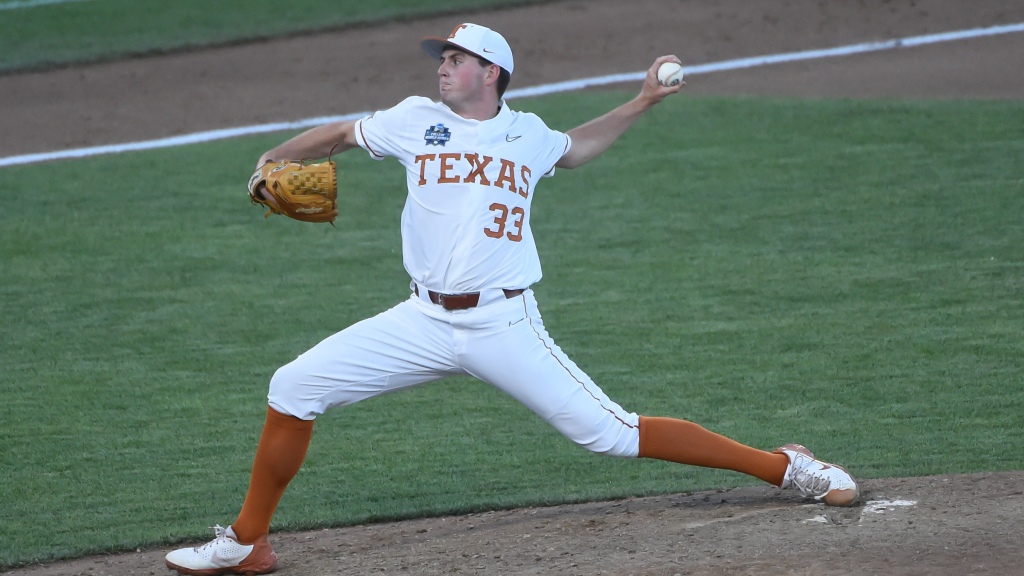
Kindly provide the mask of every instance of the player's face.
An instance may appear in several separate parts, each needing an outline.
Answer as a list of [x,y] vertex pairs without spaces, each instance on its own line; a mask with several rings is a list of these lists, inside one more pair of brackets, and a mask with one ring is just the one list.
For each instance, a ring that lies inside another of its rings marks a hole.
[[476,57],[457,50],[448,49],[441,54],[441,62],[438,69],[440,97],[442,102],[454,109],[460,106],[477,101],[482,97],[489,68],[481,65]]

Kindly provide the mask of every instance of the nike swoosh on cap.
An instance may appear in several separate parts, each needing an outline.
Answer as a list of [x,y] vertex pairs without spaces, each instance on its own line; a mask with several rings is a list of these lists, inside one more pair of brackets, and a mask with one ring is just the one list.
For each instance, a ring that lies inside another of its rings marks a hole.
[[506,141],[508,142],[512,142],[521,138],[521,135],[514,136],[506,135]]

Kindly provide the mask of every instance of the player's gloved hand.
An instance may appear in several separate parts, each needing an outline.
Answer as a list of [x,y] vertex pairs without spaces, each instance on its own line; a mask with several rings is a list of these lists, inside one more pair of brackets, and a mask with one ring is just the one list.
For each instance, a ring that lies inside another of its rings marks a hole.
[[333,222],[337,216],[337,179],[336,164],[329,160],[321,163],[307,164],[293,161],[281,162],[268,161],[255,171],[249,181],[249,195],[252,202],[269,208],[266,217],[272,214],[281,214],[297,220],[308,222]]

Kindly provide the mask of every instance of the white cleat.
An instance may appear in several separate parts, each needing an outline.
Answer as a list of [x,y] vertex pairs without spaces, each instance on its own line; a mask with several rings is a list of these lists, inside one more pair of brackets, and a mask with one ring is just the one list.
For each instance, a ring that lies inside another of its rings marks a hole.
[[214,527],[216,536],[214,540],[200,547],[178,549],[167,554],[165,561],[168,568],[183,575],[196,576],[219,576],[229,574],[236,574],[248,576],[273,572],[276,568],[277,558],[266,536],[261,536],[255,543],[246,545],[238,542],[236,534],[230,526],[225,529],[218,525]]
[[844,468],[817,460],[807,448],[798,444],[788,444],[779,448],[775,452],[785,454],[790,460],[781,488],[795,488],[803,495],[812,497],[833,506],[846,507],[851,506],[859,495],[859,488],[855,480]]

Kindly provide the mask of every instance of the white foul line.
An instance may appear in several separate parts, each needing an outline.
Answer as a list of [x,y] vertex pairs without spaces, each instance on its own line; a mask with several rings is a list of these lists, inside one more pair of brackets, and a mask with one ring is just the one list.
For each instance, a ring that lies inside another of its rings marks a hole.
[[87,0],[12,0],[14,1],[0,2],[0,10],[8,10],[24,8],[30,8],[39,6],[72,2],[89,1]]
[[[738,59],[693,66],[684,67],[684,74],[691,75],[725,71],[806,60],[843,56],[901,48],[922,46],[929,44],[1019,32],[1024,32],[1024,23],[942,33],[851,45],[833,48],[812,50]],[[557,83],[509,92],[509,97],[518,96],[535,96],[580,89],[588,87],[643,80],[646,75],[645,71]]]
[[283,122],[206,131],[146,141],[107,145],[52,152],[31,154],[0,158],[0,167],[52,160],[78,158],[92,156],[188,145],[263,133],[309,128],[332,122],[358,119],[366,116],[369,113],[358,113],[341,116],[333,116],[312,118],[291,122]]
[[[314,127],[326,123],[359,119],[371,113],[361,112],[353,114],[312,118],[290,122],[282,122],[207,131],[153,140],[5,157],[0,157],[0,167],[63,159],[77,158],[186,145],[257,134]],[[683,68],[686,75],[694,75],[798,61],[842,56],[910,47],[1012,33],[1024,32],[1024,23],[941,33],[829,48],[730,60],[693,66]],[[555,83],[508,91],[506,99],[536,96],[578,90],[589,87],[642,80],[647,74],[643,71]],[[35,0],[39,2],[62,0]]]

